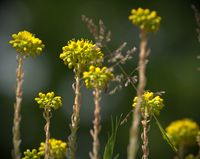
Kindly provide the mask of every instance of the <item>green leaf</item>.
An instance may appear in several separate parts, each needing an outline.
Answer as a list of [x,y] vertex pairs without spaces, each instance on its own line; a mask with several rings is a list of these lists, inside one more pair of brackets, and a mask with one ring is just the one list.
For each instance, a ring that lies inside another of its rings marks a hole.
[[119,158],[119,154],[118,154],[112,159],[118,159]]
[[[119,118],[118,120],[117,116],[114,122],[112,116],[111,119],[111,133],[112,134],[108,133],[109,134],[108,136],[108,140],[105,146],[103,159],[112,159],[113,153],[114,148],[116,140],[117,132],[121,122],[122,114]],[[114,159],[117,159],[119,156],[119,154],[115,156]]]
[[170,140],[162,126],[155,115],[153,113],[153,116],[160,131],[162,135],[164,140],[165,140],[175,153],[177,153],[177,151],[178,151],[176,147],[171,140]]

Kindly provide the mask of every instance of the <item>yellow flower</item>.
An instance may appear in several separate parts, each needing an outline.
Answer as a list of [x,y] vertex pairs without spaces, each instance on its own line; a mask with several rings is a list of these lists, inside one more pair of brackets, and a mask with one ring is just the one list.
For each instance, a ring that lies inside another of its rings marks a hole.
[[21,54],[23,56],[31,56],[40,55],[44,47],[44,45],[40,39],[35,37],[36,36],[31,33],[27,31],[22,31],[17,34],[13,34],[12,37],[13,39],[9,42],[13,47],[14,48],[16,49],[17,53]]
[[49,92],[46,94],[40,92],[38,95],[40,97],[35,98],[35,101],[39,104],[40,108],[49,109],[53,108],[56,109],[57,109],[62,106],[62,101],[60,96],[55,96],[55,93],[53,92]]
[[110,70],[105,67],[102,68],[102,69],[98,67],[90,66],[88,72],[83,72],[83,77],[85,84],[87,88],[96,88],[101,89],[105,88],[108,83],[113,77],[113,75]]
[[199,127],[197,123],[189,119],[183,119],[181,120],[173,121],[166,129],[167,134],[169,138],[173,141],[176,146],[191,146],[195,144],[196,142],[196,137],[198,133],[199,129]]
[[[60,140],[57,140],[53,138],[49,140],[50,148],[50,157],[56,159],[64,159],[66,154],[67,148],[67,143]],[[45,151],[45,144],[46,143],[42,142],[40,144],[39,150],[39,154],[43,156]]]
[[101,65],[101,64],[103,60],[103,54],[100,49],[96,45],[91,42],[87,40],[82,39],[80,40],[73,40],[69,41],[67,45],[62,48],[63,52],[60,54],[60,58],[63,60],[65,65],[68,65],[69,69],[74,68],[79,71],[82,71],[91,65],[95,65],[96,66]]
[[142,31],[149,32],[155,32],[159,29],[160,25],[161,17],[157,15],[156,11],[151,11],[148,9],[137,8],[139,9],[135,10],[137,9],[132,9],[131,11],[131,15],[129,16],[129,20],[135,25],[139,27]]
[[[163,100],[160,96],[157,95],[156,97],[153,92],[146,91],[143,95],[142,98],[141,107],[141,111],[144,112],[145,108],[149,111],[147,112],[151,114],[152,113],[153,113],[157,115],[159,115],[161,109],[164,107]],[[138,97],[135,97],[133,100],[133,107],[136,107],[138,99]]]
[[33,149],[31,152],[28,148],[24,153],[25,156],[21,159],[40,159],[40,155],[36,149]]
[[185,157],[183,158],[186,159],[198,159],[198,157],[193,155],[194,154],[190,154]]

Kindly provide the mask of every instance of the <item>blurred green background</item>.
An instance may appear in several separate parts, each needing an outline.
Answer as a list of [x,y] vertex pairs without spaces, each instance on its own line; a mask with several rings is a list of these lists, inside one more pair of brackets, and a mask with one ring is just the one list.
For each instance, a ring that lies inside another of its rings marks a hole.
[[[87,38],[93,40],[93,38],[81,20],[81,15],[84,14],[91,18],[97,23],[99,19],[103,20],[106,26],[112,33],[112,40],[108,47],[114,51],[122,42],[128,42],[128,49],[139,44],[138,31],[131,23],[128,19],[128,17],[132,8],[142,7],[156,10],[162,18],[161,29],[156,33],[151,35],[149,42],[149,46],[151,49],[150,60],[148,64],[147,74],[148,78],[147,89],[154,91],[164,91],[165,107],[162,111],[159,120],[165,128],[171,121],[185,117],[190,118],[200,123],[200,72],[196,71],[200,65],[200,61],[196,58],[200,53],[200,45],[197,40],[196,23],[193,12],[191,8],[191,4],[200,5],[199,0],[194,1],[184,0],[169,1],[163,0],[117,0],[56,0],[6,0],[0,2],[0,104],[1,108],[0,115],[1,118],[0,123],[1,127],[0,138],[0,158],[11,158],[12,139],[13,104],[15,101],[15,82],[16,54],[14,49],[8,43],[12,34],[22,30],[28,30],[42,39],[46,46],[43,54],[39,57],[26,59],[24,66],[25,72],[23,91],[24,89],[23,100],[21,129],[22,137],[22,142],[21,147],[23,151],[27,149],[37,148],[39,144],[45,137],[43,128],[45,123],[42,116],[42,112],[34,101],[39,91],[54,91],[63,98],[63,108],[53,113],[51,128],[51,136],[58,139],[66,140],[69,133],[69,126],[72,109],[74,94],[71,86],[74,81],[72,71],[67,68],[59,58],[63,46],[72,38]],[[135,90],[130,86],[112,96],[104,95],[102,101],[102,123],[101,140],[102,152],[107,138],[107,132],[110,126],[110,120],[111,116],[119,116],[121,113],[126,114],[131,110],[132,100],[135,95]],[[93,108],[92,92],[83,89],[81,116],[80,126],[78,140],[78,148],[77,159],[89,158],[88,152],[91,150],[91,138],[88,132],[92,126]],[[151,123],[150,140],[150,159],[157,158],[172,158],[173,152],[163,139],[153,119]],[[115,154],[119,153],[121,159],[126,158],[127,147],[129,136],[129,130],[131,122],[131,117],[128,122],[120,127],[117,139]],[[124,68],[128,72],[136,68],[137,64],[137,54]]]

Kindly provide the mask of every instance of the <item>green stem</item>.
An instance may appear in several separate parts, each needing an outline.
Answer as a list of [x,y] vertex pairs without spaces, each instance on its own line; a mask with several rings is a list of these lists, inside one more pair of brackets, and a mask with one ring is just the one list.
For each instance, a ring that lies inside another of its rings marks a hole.
[[22,67],[23,63],[23,57],[19,56],[19,57],[17,56],[16,60],[17,60],[16,77],[16,103],[14,105],[14,113],[13,126],[12,130],[13,134],[13,148],[14,146],[12,153],[13,159],[20,159],[21,157],[20,146],[21,142],[20,131],[21,113],[22,93],[23,94],[22,88],[23,80],[24,75]]

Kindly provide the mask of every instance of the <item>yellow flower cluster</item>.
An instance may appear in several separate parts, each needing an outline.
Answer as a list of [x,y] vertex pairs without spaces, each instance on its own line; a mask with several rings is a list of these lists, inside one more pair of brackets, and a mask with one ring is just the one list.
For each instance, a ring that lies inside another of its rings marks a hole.
[[161,17],[157,15],[156,11],[151,11],[148,9],[137,8],[139,9],[135,10],[137,9],[132,9],[131,11],[131,15],[129,16],[129,20],[132,21],[133,24],[139,27],[142,31],[149,32],[155,32],[159,29],[160,25]]
[[[142,98],[141,106],[141,110],[143,113],[145,109],[147,109],[149,114],[153,113],[157,115],[159,115],[161,109],[164,107],[163,100],[160,96],[156,95],[156,97],[153,92],[146,91],[143,95]],[[133,100],[133,107],[136,107],[138,99],[138,97],[135,97]]]
[[[50,154],[51,158],[58,159],[64,159],[66,154],[67,148],[67,143],[60,140],[57,140],[52,138],[52,139],[49,140],[50,146]],[[39,149],[39,153],[40,155],[44,155],[45,149],[45,144],[46,143],[42,142],[41,141]]]
[[16,49],[17,53],[21,54],[23,56],[31,56],[40,55],[44,47],[44,45],[40,39],[35,37],[36,36],[31,33],[27,31],[22,31],[17,34],[13,34],[12,37],[13,39],[9,42],[13,47],[14,48]]
[[39,104],[40,108],[49,109],[54,108],[52,109],[57,109],[62,106],[62,101],[60,96],[55,96],[55,93],[53,92],[49,92],[46,94],[40,92],[38,95],[40,97],[35,98],[35,101]]
[[24,157],[21,159],[40,159],[40,156],[39,152],[35,149],[34,148],[31,152],[28,148],[24,153]]
[[91,65],[97,65],[97,66],[102,63],[103,59],[103,54],[100,49],[96,45],[91,42],[87,40],[82,39],[80,40],[73,40],[69,41],[67,45],[62,48],[63,52],[60,54],[60,58],[64,61],[64,64],[68,65],[69,69],[74,68],[79,71],[83,71],[84,68],[85,70],[85,67],[89,67]]
[[190,154],[185,157],[183,158],[186,159],[199,159],[199,157],[192,155],[194,154]]
[[92,66],[90,66],[88,72],[85,72],[83,73],[83,77],[85,84],[87,88],[96,88],[101,89],[105,88],[108,83],[113,77],[114,76],[111,72],[110,70],[105,67],[101,68]]
[[170,139],[171,139],[173,143],[174,141],[174,145],[179,146],[190,146],[194,145],[196,141],[196,137],[198,133],[199,129],[200,131],[198,124],[195,122],[189,119],[181,119],[183,120],[178,120],[171,123],[166,129],[167,134]]

